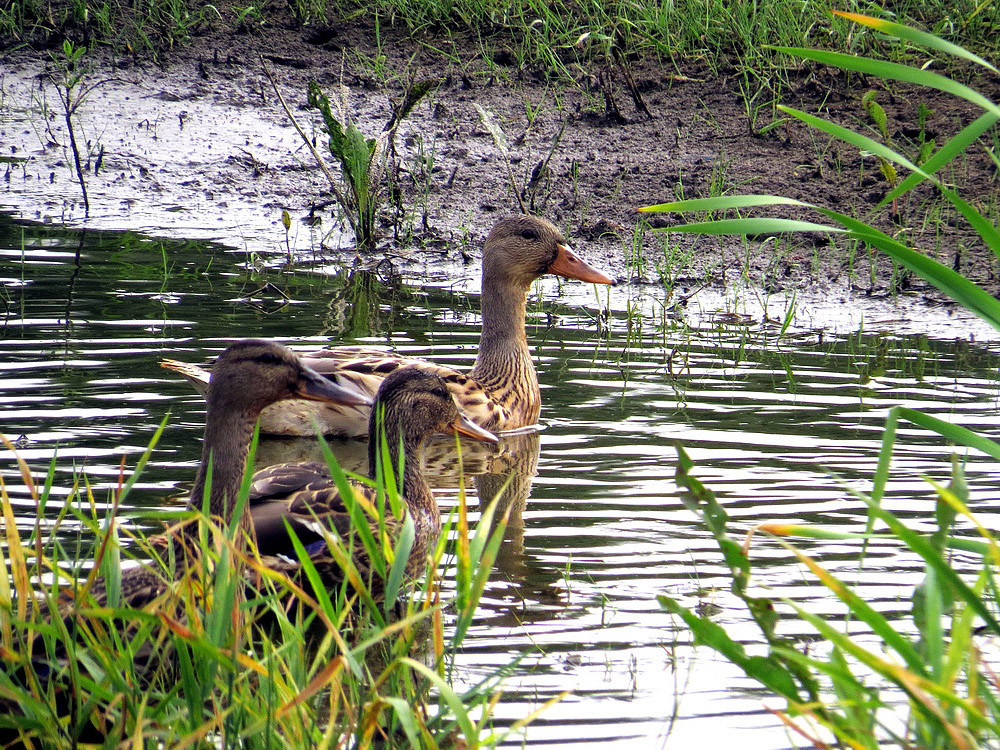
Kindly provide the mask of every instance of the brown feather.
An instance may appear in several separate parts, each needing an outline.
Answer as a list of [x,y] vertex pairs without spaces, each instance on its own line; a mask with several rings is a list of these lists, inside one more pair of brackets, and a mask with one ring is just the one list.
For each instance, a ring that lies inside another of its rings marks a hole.
[[[487,237],[484,247],[481,298],[483,327],[478,356],[469,374],[423,360],[401,356],[383,350],[361,347],[340,347],[300,355],[312,368],[331,379],[346,380],[374,395],[382,378],[404,366],[416,366],[442,378],[465,413],[479,426],[497,433],[537,424],[541,406],[540,391],[525,332],[526,293],[534,280],[548,272],[596,283],[611,283],[611,279],[588,266],[569,251],[565,239],[555,226],[540,217],[510,216],[500,220]],[[291,436],[312,436],[318,423],[324,433],[358,438],[367,435],[367,409],[291,401],[269,407],[261,415],[261,433]],[[180,373],[198,388],[205,371],[192,365],[166,360],[162,365]]]

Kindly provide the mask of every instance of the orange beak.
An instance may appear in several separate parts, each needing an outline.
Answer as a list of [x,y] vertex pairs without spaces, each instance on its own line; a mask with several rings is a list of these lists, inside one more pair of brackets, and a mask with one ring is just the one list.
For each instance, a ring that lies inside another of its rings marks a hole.
[[564,277],[590,283],[613,284],[613,280],[601,272],[593,268],[577,256],[567,245],[560,243],[558,247],[558,252],[555,259],[548,267],[547,272]]

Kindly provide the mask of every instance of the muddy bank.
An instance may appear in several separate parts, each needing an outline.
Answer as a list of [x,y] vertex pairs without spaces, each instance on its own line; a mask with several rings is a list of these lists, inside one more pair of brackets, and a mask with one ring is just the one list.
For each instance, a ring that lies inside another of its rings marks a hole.
[[[517,209],[505,161],[473,104],[492,112],[509,144],[514,182],[534,211],[560,224],[587,258],[634,283],[672,286],[678,298],[696,289],[722,289],[746,280],[772,293],[799,289],[819,293],[883,293],[892,277],[882,261],[873,282],[867,251],[854,254],[821,238],[776,242],[655,235],[637,228],[635,207],[676,198],[747,192],[773,193],[818,202],[840,211],[865,215],[888,191],[874,161],[792,122],[755,135],[771,119],[771,108],[761,108],[752,127],[737,80],[641,61],[631,67],[638,99],[628,92],[622,71],[595,64],[577,69],[577,84],[553,81],[541,71],[518,69],[500,42],[486,58],[476,40],[408,39],[382,27],[379,47],[372,30],[359,24],[336,30],[271,28],[251,33],[213,31],[170,53],[163,68],[136,61],[97,59],[86,81],[97,84],[75,116],[87,170],[90,216],[85,219],[59,102],[45,71],[53,69],[47,51],[17,50],[0,62],[0,141],[5,145],[0,208],[27,219],[211,239],[258,254],[318,255],[353,260],[350,236],[341,235],[325,179],[286,116],[261,66],[267,64],[288,104],[310,133],[317,132],[317,113],[303,109],[308,81],[317,80],[330,95],[343,85],[354,117],[369,136],[380,132],[406,81],[432,77],[441,83],[401,126],[398,140],[406,217],[391,227],[378,253],[431,273],[443,262],[474,262],[480,241],[498,217]],[[925,187],[903,200],[898,217],[875,217],[885,231],[907,233],[922,249],[994,290],[994,263]],[[854,128],[865,119],[859,101],[867,83],[805,68],[781,100],[807,111],[823,110]],[[914,140],[919,107],[930,107],[923,135],[941,142],[978,114],[946,98],[881,92],[894,138]],[[976,152],[950,175],[966,196],[987,201],[998,189],[988,157]],[[654,217],[657,227],[681,222],[680,216]],[[910,288],[921,296],[927,291],[917,279]],[[293,220],[287,232],[281,220],[285,210]],[[443,48],[456,62],[429,47]]]

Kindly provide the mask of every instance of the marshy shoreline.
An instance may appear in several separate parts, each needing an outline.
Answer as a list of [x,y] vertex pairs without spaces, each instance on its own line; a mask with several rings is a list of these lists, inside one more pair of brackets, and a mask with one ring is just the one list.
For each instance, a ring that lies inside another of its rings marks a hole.
[[[667,288],[667,299],[683,300],[694,291],[749,284],[768,292],[940,298],[930,287],[863,249],[839,245],[822,235],[741,239],[686,236],[650,231],[691,220],[675,214],[639,217],[636,208],[673,199],[754,192],[808,200],[867,219],[890,234],[905,234],[914,245],[992,291],[997,288],[993,257],[985,249],[965,242],[970,236],[929,187],[921,187],[902,200],[897,212],[870,213],[889,189],[873,158],[777,116],[772,104],[782,102],[856,126],[865,119],[860,100],[870,82],[810,64],[783,70],[780,97],[748,114],[749,98],[739,68],[643,57],[610,62],[599,54],[563,67],[561,74],[517,58],[515,40],[448,32],[413,34],[364,17],[329,26],[300,24],[278,13],[268,24],[207,28],[150,61],[97,46],[83,57],[87,96],[74,115],[91,208],[86,218],[54,82],[65,76],[52,49],[13,47],[0,67],[5,116],[0,121],[7,160],[1,207],[18,218],[102,229],[129,229],[177,238],[210,239],[252,254],[374,266],[387,259],[416,277],[435,278],[476,261],[482,238],[499,217],[519,210],[515,189],[528,209],[555,221],[589,260],[609,270],[621,281]],[[316,81],[330,97],[343,96],[351,116],[368,138],[378,136],[408,84],[433,79],[435,88],[402,123],[397,138],[402,215],[383,214],[382,241],[374,251],[356,253],[332,202],[327,181],[281,107],[272,79],[297,120],[320,147],[319,116],[305,107],[308,81]],[[877,92],[895,138],[912,138],[919,117],[922,137],[943,141],[976,115],[972,107],[940,95],[895,86]],[[995,168],[985,153],[975,152],[953,177],[967,195],[986,200],[996,193]],[[507,158],[476,107],[486,111],[506,138]],[[758,95],[771,96],[762,77]]]

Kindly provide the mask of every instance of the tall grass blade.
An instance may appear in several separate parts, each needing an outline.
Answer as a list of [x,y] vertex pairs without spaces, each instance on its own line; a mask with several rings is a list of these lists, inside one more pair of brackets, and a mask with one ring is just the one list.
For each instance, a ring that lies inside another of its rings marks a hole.
[[321,450],[340,497],[348,511],[352,522],[351,528],[360,540],[375,572],[384,579],[386,572],[386,563],[383,545],[375,539],[367,519],[367,516],[378,517],[376,509],[367,508],[368,516],[363,506],[361,498],[357,497],[350,483],[324,438],[320,434],[318,438]]
[[119,504],[124,503],[134,485],[138,480],[163,434],[170,416],[169,411],[163,418],[149,441],[146,448],[138,459],[136,466],[132,473],[116,497]]
[[[957,743],[955,747],[976,747],[967,743],[961,731],[945,718],[938,701],[957,707],[980,721],[990,724],[977,707],[929,679],[919,677],[897,664],[888,661],[862,647],[847,634],[838,630],[823,618],[812,614],[789,600],[784,600],[787,605],[793,608],[800,617],[811,625],[826,639],[896,685],[908,694],[913,701],[912,705],[921,713],[924,719],[934,727],[936,731],[950,738]],[[993,725],[992,731],[1000,731],[1000,725]]]
[[898,416],[924,428],[938,433],[953,443],[973,448],[1000,460],[1000,444],[976,433],[969,429],[940,419],[911,408],[903,407],[893,407]]
[[854,146],[860,150],[869,152],[888,161],[899,164],[911,172],[919,174],[925,179],[933,179],[928,174],[906,157],[893,149],[873,139],[825,119],[785,105],[777,105],[779,110],[804,122],[814,128],[828,134]]
[[875,738],[876,715],[873,709],[879,705],[878,701],[858,678],[854,676],[847,661],[838,647],[832,647],[828,664],[823,665],[819,662],[814,662],[815,668],[823,669],[830,678],[840,704],[843,707],[848,723],[859,730],[855,735],[864,738],[866,750],[877,750],[878,744]]
[[895,63],[836,52],[805,48],[776,46],[772,49],[791,55],[811,60],[843,69],[863,73],[881,78],[886,78],[928,87],[962,98],[1000,117],[1000,107],[978,92],[945,76],[917,68]]
[[924,175],[933,175],[959,155],[963,153],[984,133],[988,131],[1000,120],[1000,116],[992,113],[985,113],[950,139],[921,165],[921,171],[912,173],[903,180],[881,200],[877,207],[881,209],[914,188],[926,179]]
[[[460,590],[456,601],[459,611],[459,616],[454,626],[456,641],[461,642],[472,623],[476,607],[488,580],[505,532],[511,507],[498,523],[493,524],[493,518],[498,504],[502,498],[504,492],[499,492],[482,513],[471,543],[464,547],[460,545],[457,554],[459,558],[458,562],[466,572],[466,576],[456,582]],[[462,524],[459,523],[459,533],[462,534]]]
[[766,217],[752,217],[741,219],[725,219],[674,226],[668,229],[672,232],[697,233],[711,235],[740,234],[776,234],[792,232],[808,232],[841,233],[847,230],[836,227],[806,221]]
[[694,635],[697,642],[713,649],[741,668],[749,676],[790,701],[802,702],[796,684],[789,671],[781,664],[771,657],[753,656],[748,655],[743,645],[730,637],[723,627],[697,615],[681,605],[669,596],[660,595],[656,598],[663,609],[682,618]]
[[997,68],[984,59],[953,43],[934,35],[906,25],[847,11],[833,10],[834,15],[847,19],[859,24],[867,26],[885,34],[895,37],[973,62],[986,68],[996,74],[1000,74]]
[[893,534],[900,538],[908,547],[922,557],[926,563],[934,569],[942,582],[950,588],[958,598],[974,609],[977,615],[982,618],[991,632],[1000,636],[1000,625],[985,604],[944,559],[940,555],[929,540],[908,528],[892,514],[879,507],[874,506],[868,498],[861,496],[875,515],[889,527]]
[[415,526],[411,515],[407,513],[404,519],[402,529],[394,551],[394,556],[385,584],[385,594],[384,609],[387,615],[395,605],[400,593],[404,580],[415,538]]
[[865,622],[877,635],[903,659],[909,669],[921,676],[927,676],[922,656],[911,642],[904,636],[896,631],[888,620],[858,596],[848,587],[818,564],[809,556],[782,540],[777,540],[816,576],[818,580],[847,605],[853,616]]
[[1000,330],[1000,301],[972,282],[950,268],[893,240],[886,239],[885,235],[867,234],[857,234],[858,238],[880,250],[936,287],[998,330]]
[[767,195],[730,195],[726,196],[682,200],[641,207],[636,211],[661,213],[672,212],[703,211],[720,211],[743,208],[780,205],[797,206],[811,206],[812,204],[781,196]]
[[461,699],[444,679],[434,671],[425,665],[409,657],[401,657],[400,662],[422,675],[431,682],[448,705],[456,719],[468,747],[474,748],[479,746],[479,738],[477,729]]
[[418,725],[418,721],[412,707],[409,702],[401,698],[386,696],[382,696],[381,700],[392,708],[402,727],[411,748],[418,748],[423,746],[420,740],[421,734]]

